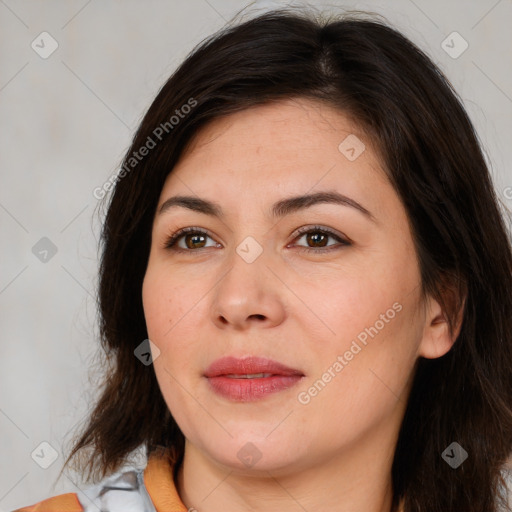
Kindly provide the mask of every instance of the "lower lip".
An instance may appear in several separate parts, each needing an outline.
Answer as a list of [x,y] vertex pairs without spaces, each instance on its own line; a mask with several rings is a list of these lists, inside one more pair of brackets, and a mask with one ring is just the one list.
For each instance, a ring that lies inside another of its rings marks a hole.
[[233,401],[246,402],[258,400],[274,393],[288,389],[298,383],[303,377],[299,375],[292,375],[288,376],[280,375],[276,375],[268,377],[247,379],[248,378],[230,378],[225,376],[209,377],[208,380],[213,390],[218,394]]

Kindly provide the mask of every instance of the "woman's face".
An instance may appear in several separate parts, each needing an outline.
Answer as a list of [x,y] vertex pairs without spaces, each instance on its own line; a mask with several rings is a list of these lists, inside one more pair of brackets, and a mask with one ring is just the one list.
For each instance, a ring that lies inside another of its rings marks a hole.
[[[256,107],[214,121],[203,130],[167,178],[160,197],[152,232],[152,247],[143,286],[143,303],[149,338],[154,345],[154,368],[164,399],[187,440],[187,450],[229,468],[286,472],[341,458],[367,461],[383,455],[391,460],[406,401],[414,364],[419,355],[436,358],[449,349],[431,320],[437,313],[435,301],[420,302],[420,273],[405,210],[384,173],[368,139],[339,111],[310,100],[288,100]],[[193,228],[167,247],[169,236],[184,228]],[[178,196],[189,196],[190,200],[168,202]]]

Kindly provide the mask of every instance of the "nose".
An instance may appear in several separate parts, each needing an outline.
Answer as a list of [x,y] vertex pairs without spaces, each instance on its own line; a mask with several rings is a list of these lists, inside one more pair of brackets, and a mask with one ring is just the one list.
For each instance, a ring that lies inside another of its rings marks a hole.
[[275,277],[279,272],[276,265],[272,265],[271,258],[266,256],[265,251],[254,261],[249,263],[234,250],[232,255],[224,269],[223,276],[215,287],[212,295],[211,312],[213,321],[219,328],[226,329],[245,330],[252,326],[271,327],[281,324],[286,316],[286,309],[285,298],[286,288],[280,280]]

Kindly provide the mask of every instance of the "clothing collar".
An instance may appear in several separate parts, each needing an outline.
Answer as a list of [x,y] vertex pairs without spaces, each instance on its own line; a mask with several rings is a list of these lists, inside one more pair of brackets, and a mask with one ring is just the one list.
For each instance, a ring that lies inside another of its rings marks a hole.
[[149,495],[157,512],[187,512],[187,508],[180,499],[178,492],[174,483],[173,466],[170,459],[166,453],[156,452],[149,457],[147,465],[144,471],[144,484]]

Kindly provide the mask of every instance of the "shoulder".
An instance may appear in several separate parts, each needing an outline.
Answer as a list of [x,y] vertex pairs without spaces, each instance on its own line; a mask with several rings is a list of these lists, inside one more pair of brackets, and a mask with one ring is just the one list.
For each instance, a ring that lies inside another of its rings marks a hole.
[[30,506],[20,508],[12,512],[99,512],[124,512],[128,510],[136,512],[156,512],[144,485],[143,470],[132,468],[111,475],[95,485],[74,493],[61,494],[44,500]]

